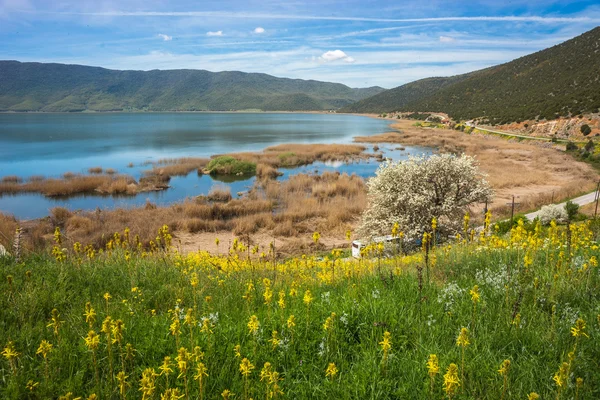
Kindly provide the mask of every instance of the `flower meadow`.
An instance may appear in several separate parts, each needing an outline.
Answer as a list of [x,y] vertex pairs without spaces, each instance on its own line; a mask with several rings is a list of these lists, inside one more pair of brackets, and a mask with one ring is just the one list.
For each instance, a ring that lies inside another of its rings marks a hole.
[[[1,289],[0,308],[0,397],[10,399],[255,399],[300,398],[521,399],[600,399],[600,283],[596,224],[591,221],[565,226],[520,223],[503,236],[492,228],[477,233],[469,231],[466,217],[464,234],[442,244],[436,244],[437,220],[414,254],[404,255],[402,248],[386,249],[379,245],[367,247],[361,260],[348,259],[346,251],[318,252],[288,259],[277,259],[275,246],[263,249],[238,241],[216,244],[230,248],[228,256],[201,252],[180,255],[166,226],[146,249],[127,231],[116,233],[103,250],[68,241],[57,228],[52,253],[27,255],[17,262],[14,258],[0,258]],[[314,234],[315,250],[321,236]],[[396,226],[394,235],[403,235]]]

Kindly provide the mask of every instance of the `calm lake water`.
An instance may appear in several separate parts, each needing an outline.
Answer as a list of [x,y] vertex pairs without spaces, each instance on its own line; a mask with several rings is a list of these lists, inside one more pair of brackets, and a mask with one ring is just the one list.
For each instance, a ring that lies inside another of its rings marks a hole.
[[[170,157],[208,157],[215,154],[244,151],[259,151],[269,146],[284,143],[351,143],[353,137],[379,134],[390,130],[388,121],[360,116],[329,114],[257,113],[111,113],[107,114],[0,114],[0,176],[15,175],[25,178],[36,175],[56,178],[66,172],[87,173],[88,168],[96,166],[113,169],[138,179],[144,170],[151,168],[144,163]],[[209,176],[199,176],[194,172],[185,177],[173,177],[170,182],[171,188],[161,192],[142,193],[132,197],[116,197],[93,195],[78,196],[65,199],[50,199],[38,194],[0,195],[0,211],[25,219],[43,217],[52,207],[63,206],[73,210],[139,206],[148,201],[163,205],[206,193],[215,185],[230,187],[233,195],[252,187],[254,178],[233,182],[221,182]],[[305,172],[339,171],[366,177],[373,175],[378,165],[376,160],[350,164],[334,163],[320,163],[284,171],[283,180],[291,174]],[[395,150],[397,146],[382,146],[386,156],[395,159],[405,158],[409,154],[429,153],[427,148],[407,147],[405,151]]]

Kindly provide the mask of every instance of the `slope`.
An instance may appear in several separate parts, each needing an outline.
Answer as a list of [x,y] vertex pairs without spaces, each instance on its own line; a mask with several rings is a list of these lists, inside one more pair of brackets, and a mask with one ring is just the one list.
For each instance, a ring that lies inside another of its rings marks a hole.
[[430,111],[445,112],[458,120],[485,117],[493,123],[503,123],[535,118],[544,119],[552,119],[561,116],[575,115],[586,112],[596,112],[600,107],[600,26],[577,37],[563,43],[504,64],[471,73],[450,78],[431,78],[407,84],[364,100],[348,108],[355,112],[411,111]]

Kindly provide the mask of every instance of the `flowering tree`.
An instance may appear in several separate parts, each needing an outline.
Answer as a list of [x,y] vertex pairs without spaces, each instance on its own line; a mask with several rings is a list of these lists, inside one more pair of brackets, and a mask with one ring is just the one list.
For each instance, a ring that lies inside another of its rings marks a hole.
[[470,204],[488,201],[493,197],[493,192],[482,174],[478,169],[476,161],[472,157],[464,155],[460,156],[443,154],[426,157],[412,157],[405,161],[395,163],[387,162],[381,165],[373,178],[367,182],[369,205],[363,214],[359,232],[362,237],[371,237],[389,234],[394,223],[398,223],[407,238],[416,238],[431,230],[432,219],[436,218],[438,222],[438,232],[442,234],[450,234],[461,231],[462,219]]

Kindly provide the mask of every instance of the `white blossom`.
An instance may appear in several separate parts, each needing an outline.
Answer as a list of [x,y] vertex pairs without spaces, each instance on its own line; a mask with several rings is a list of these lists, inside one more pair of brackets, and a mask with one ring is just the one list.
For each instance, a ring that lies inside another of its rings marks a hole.
[[565,223],[568,217],[565,208],[554,204],[546,205],[541,208],[538,215],[541,223],[544,225],[548,225],[553,220],[558,223]]
[[394,223],[398,223],[407,238],[416,238],[421,236],[424,231],[430,230],[431,222],[434,217],[438,219],[438,233],[453,234],[461,230],[462,219],[470,204],[488,201],[493,197],[493,192],[483,175],[478,169],[475,159],[465,155],[458,156],[447,154],[429,156],[413,157],[401,162],[383,162],[374,176],[367,182],[369,203],[367,210],[363,214],[359,234],[364,237],[371,237],[389,234]]

